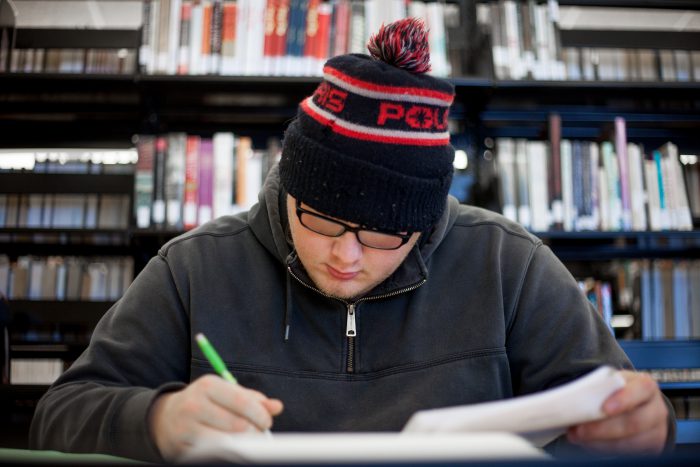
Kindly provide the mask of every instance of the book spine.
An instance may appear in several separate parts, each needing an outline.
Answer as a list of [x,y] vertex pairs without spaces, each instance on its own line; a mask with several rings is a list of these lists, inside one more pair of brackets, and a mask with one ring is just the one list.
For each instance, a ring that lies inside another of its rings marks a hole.
[[264,30],[263,53],[263,75],[274,75],[274,64],[276,49],[276,23],[279,6],[279,0],[267,0],[264,15]]
[[620,180],[621,206],[621,212],[622,228],[629,231],[632,227],[631,204],[630,196],[629,179],[630,175],[628,170],[629,164],[627,150],[626,123],[623,117],[616,117],[614,121],[615,129],[615,149],[617,156]]
[[302,72],[305,75],[311,75],[313,72],[315,59],[319,45],[318,43],[320,39],[319,26],[318,11],[320,0],[308,0],[306,15],[306,20],[302,56],[302,61],[303,65]]
[[499,171],[502,211],[504,216],[512,221],[517,222],[517,217],[515,171],[514,141],[510,138],[498,138],[496,141],[497,155],[497,163]]
[[236,42],[236,3],[232,1],[225,1],[223,5],[222,18],[222,53],[221,74],[230,75],[236,73],[235,64]]
[[189,73],[195,75],[203,73],[203,63],[201,55],[203,23],[203,5],[201,0],[193,0],[191,12],[190,26],[189,35],[190,39],[189,48]]
[[200,145],[198,167],[198,224],[201,225],[211,220],[213,212],[213,142],[211,138],[201,138]]
[[248,179],[247,168],[248,160],[250,159],[252,150],[252,141],[250,137],[239,137],[237,143],[236,151],[235,188],[236,204],[240,206],[248,206],[247,193],[247,183]]
[[573,200],[573,152],[572,141],[565,139],[561,141],[560,148],[561,170],[562,192],[562,226],[565,231],[573,231],[575,218],[576,218],[574,201]]
[[234,171],[234,150],[235,138],[233,133],[226,132],[214,133],[213,141],[214,149],[214,185],[213,214],[214,218],[235,213],[234,185],[233,181]]
[[209,73],[220,74],[221,72],[222,50],[223,40],[223,5],[222,0],[214,0],[212,7],[211,27],[210,36],[211,60]]
[[168,156],[166,162],[165,185],[166,219],[166,223],[169,227],[178,228],[182,228],[182,217],[183,201],[185,180],[186,146],[187,135],[183,133],[172,133],[168,135]]
[[171,0],[168,37],[166,72],[170,75],[176,74],[179,61],[179,53],[180,35],[182,7],[182,0]]
[[556,230],[561,230],[563,226],[562,186],[561,173],[561,157],[560,153],[561,143],[561,117],[557,114],[551,114],[549,117],[549,153],[550,159],[548,179],[550,198],[550,207],[552,215],[552,227]]
[[273,75],[281,75],[285,73],[286,61],[286,56],[287,42],[289,38],[290,0],[279,0],[275,22],[273,57],[274,56]]
[[346,54],[348,50],[348,36],[349,30],[350,8],[349,0],[340,0],[335,5],[334,30],[333,39],[334,37],[333,47],[331,51],[331,56]]
[[200,57],[200,66],[202,74],[208,74],[212,73],[212,49],[211,45],[212,31],[213,5],[210,0],[204,0],[202,7],[202,19],[201,42],[201,46],[199,51]]
[[156,138],[156,148],[154,166],[154,187],[152,213],[152,221],[155,226],[162,226],[165,222],[165,216],[166,212],[165,203],[165,169],[168,153],[168,144],[166,136],[160,136]]
[[186,230],[193,228],[197,225],[198,203],[198,165],[200,137],[188,134],[186,144],[185,181],[183,216],[183,223]]
[[155,160],[155,140],[152,136],[140,135],[137,143],[138,159],[135,171],[135,184],[134,203],[136,223],[138,228],[148,228],[151,223],[151,209],[153,198],[154,158]]
[[185,75],[189,74],[190,44],[190,34],[192,11],[192,2],[189,0],[183,0],[181,7],[180,31],[177,66],[177,74]]
[[152,29],[154,25],[152,22],[152,10],[155,2],[151,0],[142,0],[142,18],[141,41],[139,52],[139,65],[141,72],[148,73],[152,72],[152,65],[150,59],[152,55],[153,47],[151,39],[152,33]]
[[667,192],[666,194],[667,187],[664,183],[662,156],[661,152],[658,150],[653,150],[653,159],[655,166],[655,173],[657,178],[656,183],[658,190],[659,212],[660,230],[666,230],[670,228],[670,217],[667,205]]
[[528,160],[527,145],[527,141],[520,139],[516,141],[515,146],[518,194],[518,222],[526,228],[530,228],[532,223],[529,182],[530,182],[528,166],[532,162]]

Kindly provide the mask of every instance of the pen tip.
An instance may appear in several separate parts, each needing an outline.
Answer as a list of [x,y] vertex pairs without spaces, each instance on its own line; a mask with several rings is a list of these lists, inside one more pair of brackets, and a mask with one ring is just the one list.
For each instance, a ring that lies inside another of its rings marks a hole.
[[197,333],[195,337],[198,342],[201,342],[207,339],[205,337],[203,334],[203,333]]

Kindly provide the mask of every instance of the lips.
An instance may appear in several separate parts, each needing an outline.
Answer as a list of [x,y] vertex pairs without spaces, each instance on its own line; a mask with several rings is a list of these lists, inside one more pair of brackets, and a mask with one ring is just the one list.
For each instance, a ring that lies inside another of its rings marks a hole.
[[340,280],[350,280],[356,277],[360,272],[346,272],[340,271],[326,264],[328,273],[334,278]]

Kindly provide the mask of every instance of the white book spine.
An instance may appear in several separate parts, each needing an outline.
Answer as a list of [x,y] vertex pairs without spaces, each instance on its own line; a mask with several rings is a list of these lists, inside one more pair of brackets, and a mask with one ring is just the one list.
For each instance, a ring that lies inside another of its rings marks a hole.
[[214,150],[214,199],[213,214],[215,218],[233,213],[234,201],[233,184],[234,150],[235,137],[232,133],[226,132],[215,133],[213,138]]
[[645,205],[645,195],[643,185],[642,156],[640,146],[631,143],[627,145],[629,182],[630,186],[631,218],[631,226],[634,231],[645,231],[647,227]]
[[181,20],[181,8],[182,0],[170,0],[170,12],[169,31],[167,56],[167,60],[165,69],[168,74],[173,75],[177,73],[179,43]]
[[574,231],[574,221],[577,217],[576,208],[573,201],[572,148],[572,143],[568,140],[562,140],[560,144],[561,171],[562,187],[562,209],[563,227],[564,231]]
[[194,75],[203,74],[202,56],[201,53],[202,45],[203,23],[204,19],[202,2],[196,1],[192,4],[190,30],[189,55],[189,74]]

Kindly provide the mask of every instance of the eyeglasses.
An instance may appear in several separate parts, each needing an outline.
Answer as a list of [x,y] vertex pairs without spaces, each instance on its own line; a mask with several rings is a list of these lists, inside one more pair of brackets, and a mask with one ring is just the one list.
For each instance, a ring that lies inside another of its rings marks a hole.
[[301,224],[308,229],[318,234],[330,237],[339,237],[348,231],[354,233],[359,243],[367,247],[382,250],[395,250],[406,244],[411,237],[411,233],[402,234],[400,233],[388,233],[372,230],[363,229],[359,227],[354,227],[342,222],[314,212],[309,211],[301,207],[301,204],[297,199],[296,204],[296,213]]

